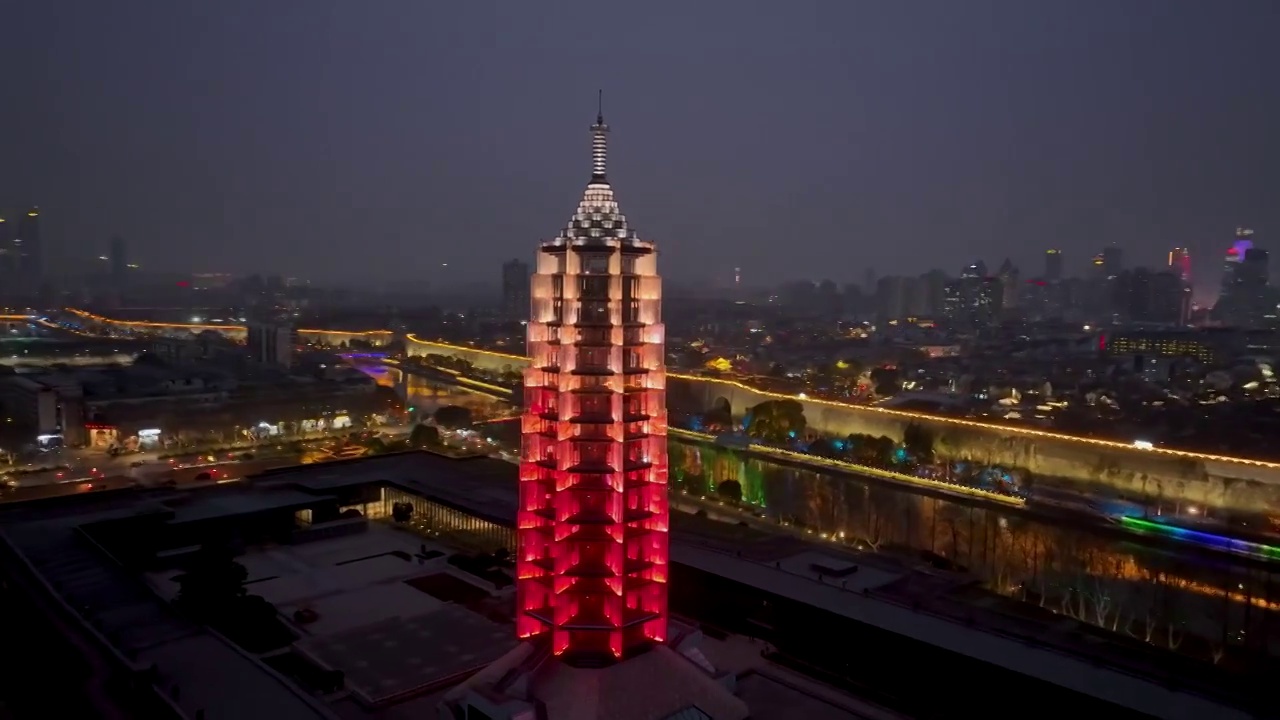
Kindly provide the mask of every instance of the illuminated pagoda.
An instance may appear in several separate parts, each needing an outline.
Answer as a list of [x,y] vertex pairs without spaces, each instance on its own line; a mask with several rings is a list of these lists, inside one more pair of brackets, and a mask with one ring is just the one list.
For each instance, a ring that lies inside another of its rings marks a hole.
[[576,211],[561,234],[541,245],[532,282],[522,434],[516,562],[516,632],[524,642],[444,695],[441,718],[485,717],[497,720],[665,720],[676,717],[745,720],[748,706],[730,690],[733,676],[719,673],[700,650],[701,633],[668,618],[668,506],[664,350],[660,284],[654,243],[637,238],[620,211],[606,175],[608,128],[600,112],[592,128],[592,175]]
[[661,288],[654,243],[637,238],[620,211],[606,174],[608,128],[601,112],[592,128],[592,175],[574,216],[557,237],[541,245],[532,282],[528,350],[531,360],[525,381],[517,568],[518,633],[523,639],[548,634],[553,652],[571,663],[597,664],[617,659],[667,636],[668,521],[664,333],[660,318]]

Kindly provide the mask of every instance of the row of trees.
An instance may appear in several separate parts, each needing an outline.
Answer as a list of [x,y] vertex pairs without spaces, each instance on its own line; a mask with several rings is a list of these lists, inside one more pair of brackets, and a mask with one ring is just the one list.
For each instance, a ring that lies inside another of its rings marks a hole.
[[[850,434],[844,437],[815,433],[807,425],[803,404],[797,400],[781,399],[762,402],[748,410],[740,428],[749,436],[766,443],[791,447],[819,456],[879,467],[930,464],[935,460],[933,432],[922,426],[911,422],[905,429],[903,443],[897,444],[890,437],[865,434]],[[712,432],[722,432],[735,429],[730,406],[726,399],[719,398],[702,417],[703,427]]]

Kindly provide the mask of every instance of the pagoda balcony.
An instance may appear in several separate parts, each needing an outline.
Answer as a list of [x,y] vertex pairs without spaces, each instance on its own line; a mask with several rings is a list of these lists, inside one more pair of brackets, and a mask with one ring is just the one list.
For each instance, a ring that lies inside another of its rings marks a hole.
[[603,461],[586,461],[570,466],[567,471],[573,473],[606,474],[617,472],[617,469],[610,463]]
[[603,612],[583,612],[575,615],[560,627],[566,630],[613,630],[618,629],[618,624],[611,620]]
[[623,522],[628,524],[649,519],[657,514],[651,510],[639,509],[627,509],[624,513],[623,518]]
[[562,540],[569,542],[615,542],[614,538],[608,531],[608,525],[584,525],[579,529],[571,533]]
[[553,626],[554,609],[549,606],[544,606],[524,611],[525,615],[533,618],[548,626]]
[[572,566],[564,572],[559,574],[563,577],[588,578],[611,578],[617,575],[609,566],[601,562],[581,562]]
[[570,374],[578,376],[612,376],[616,372],[607,366],[597,365],[581,366],[574,367]]
[[589,510],[575,513],[567,517],[563,522],[574,525],[608,526],[618,523],[612,516],[605,512],[597,510]]
[[624,574],[629,575],[648,570],[654,567],[656,564],[650,561],[627,558],[624,564]]
[[[544,557],[541,557],[528,561],[530,564],[549,573],[554,573],[554,561],[550,558]],[[547,575],[548,579],[554,575]]]
[[623,612],[624,616],[620,627],[631,627],[657,619],[661,617],[661,613],[636,609],[624,608]]

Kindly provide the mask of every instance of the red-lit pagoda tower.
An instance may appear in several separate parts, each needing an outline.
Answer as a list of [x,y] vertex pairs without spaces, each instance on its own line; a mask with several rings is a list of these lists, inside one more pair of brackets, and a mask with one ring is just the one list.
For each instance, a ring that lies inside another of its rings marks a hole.
[[621,659],[667,637],[668,522],[665,387],[661,290],[654,243],[637,238],[620,211],[606,175],[608,129],[601,112],[592,128],[592,175],[578,208],[561,234],[541,245],[531,289],[532,306],[528,329],[529,368],[526,372],[518,524],[518,633],[521,638],[549,637],[551,650],[570,665],[595,666]]

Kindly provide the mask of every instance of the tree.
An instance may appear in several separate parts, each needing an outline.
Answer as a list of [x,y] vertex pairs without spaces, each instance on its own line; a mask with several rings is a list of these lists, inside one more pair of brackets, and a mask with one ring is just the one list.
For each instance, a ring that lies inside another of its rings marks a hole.
[[469,427],[472,423],[472,414],[470,410],[464,407],[455,405],[447,405],[437,409],[433,416],[436,423],[440,427],[452,429]]
[[720,482],[716,489],[718,495],[722,498],[736,502],[741,502],[743,495],[742,487],[739,481],[730,479]]
[[836,448],[835,444],[831,440],[824,437],[820,437],[809,444],[806,450],[807,453],[820,457],[833,458],[838,458],[842,455]]
[[773,442],[784,443],[801,436],[806,428],[803,405],[799,401],[787,399],[766,401],[755,406],[748,412],[749,422],[746,430],[750,435]]
[[410,433],[409,443],[411,447],[419,449],[439,447],[441,444],[441,437],[439,431],[436,427],[422,424],[417,424]]
[[909,455],[919,463],[926,464],[932,463],[934,456],[934,439],[932,431],[914,422],[907,425],[903,435],[903,446]]

